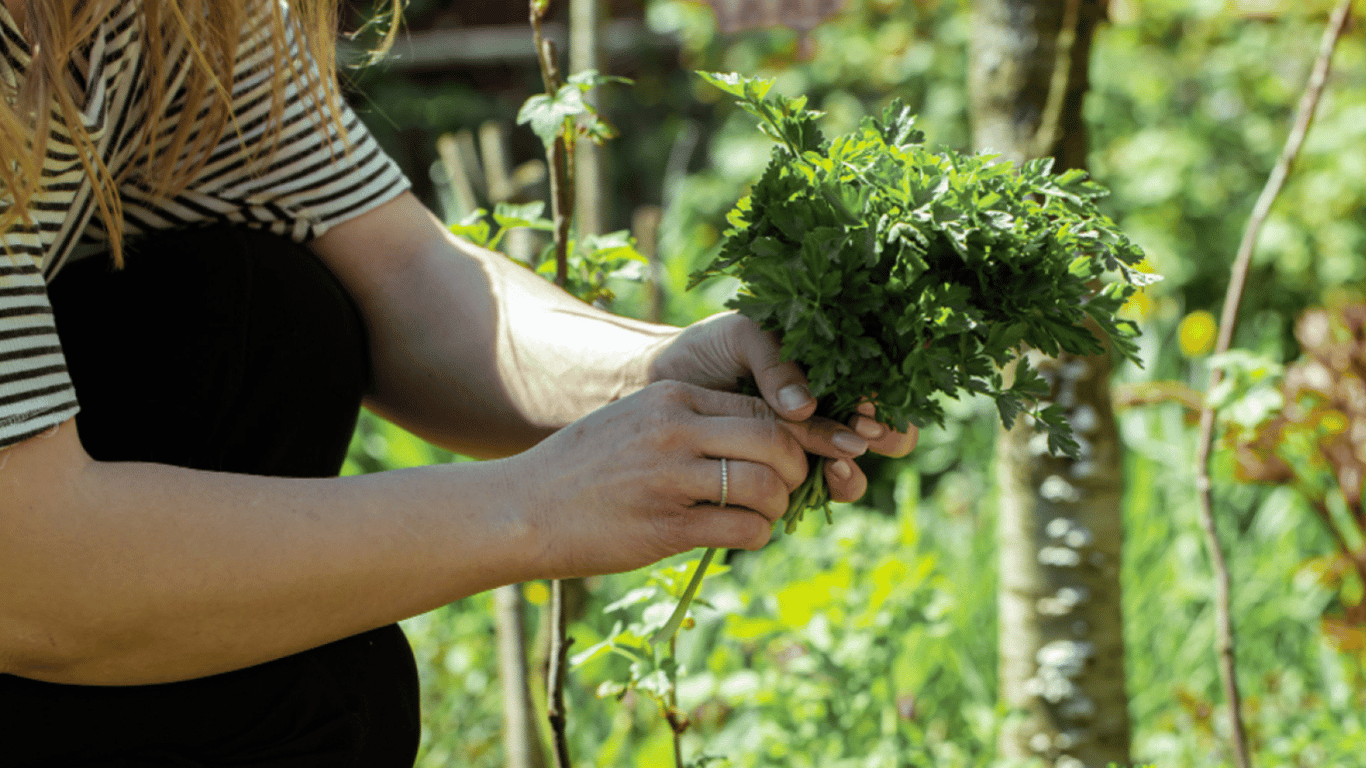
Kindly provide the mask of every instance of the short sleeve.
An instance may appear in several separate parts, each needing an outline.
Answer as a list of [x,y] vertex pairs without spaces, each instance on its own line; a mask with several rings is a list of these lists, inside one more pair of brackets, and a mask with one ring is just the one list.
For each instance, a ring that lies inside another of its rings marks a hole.
[[[279,132],[269,131],[272,78],[260,68],[259,57],[243,56],[233,94],[235,120],[187,190],[171,200],[149,198],[134,184],[123,190],[125,220],[131,235],[210,222],[227,222],[262,228],[304,243],[335,225],[395,198],[412,186],[394,162],[380,147],[352,109],[343,105],[336,120],[316,108],[317,95],[300,93],[298,81],[291,81],[286,90]],[[261,50],[260,30],[244,39],[244,50]],[[291,37],[290,52],[297,60],[305,54]],[[305,59],[300,65],[316,75],[316,65]],[[317,83],[317,76],[304,81]]]
[[61,349],[43,275],[36,260],[42,246],[27,243],[20,232],[6,236],[6,250],[0,253],[0,448],[6,448],[50,429],[74,416],[78,409],[75,393]]

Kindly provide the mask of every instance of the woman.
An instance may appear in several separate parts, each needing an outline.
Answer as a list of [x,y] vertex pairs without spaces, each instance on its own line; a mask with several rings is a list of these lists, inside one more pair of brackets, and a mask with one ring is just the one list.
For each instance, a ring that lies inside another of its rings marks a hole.
[[[805,449],[831,457],[828,480],[837,499],[855,499],[867,485],[851,458],[868,449],[903,455],[914,441],[860,416],[848,427],[810,418],[815,407],[796,366],[779,362],[775,340],[733,314],[679,329],[616,318],[583,305],[501,258],[453,237],[407,192],[407,183],[335,95],[328,0],[5,0],[0,19],[0,133],[4,252],[0,262],[0,715],[5,765],[411,766],[417,745],[416,681],[410,652],[394,622],[503,583],[624,571],[699,546],[759,548],[806,472]],[[336,479],[361,400],[367,407],[446,448],[496,460]],[[752,373],[763,400],[717,391]]]

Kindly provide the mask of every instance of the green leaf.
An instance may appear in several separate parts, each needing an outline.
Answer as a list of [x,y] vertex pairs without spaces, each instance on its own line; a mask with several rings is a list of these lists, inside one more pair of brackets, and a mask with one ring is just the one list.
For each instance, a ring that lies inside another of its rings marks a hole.
[[482,247],[488,247],[492,233],[491,227],[486,219],[488,212],[483,209],[476,209],[459,222],[449,227],[449,231],[458,236]]
[[578,252],[582,258],[592,261],[596,266],[618,268],[625,262],[647,263],[647,258],[638,251],[633,238],[628,230],[621,230],[601,235],[593,235],[580,240]]
[[1015,370],[1015,378],[1009,391],[1033,402],[1048,396],[1051,390],[1049,384],[1040,375],[1037,370],[1028,364],[1027,358],[1020,357]]
[[595,109],[585,99],[585,94],[593,88],[608,83],[630,83],[630,79],[613,76],[605,76],[594,70],[585,70],[574,74],[555,94],[536,94],[526,100],[519,111],[517,121],[519,125],[529,125],[548,150],[560,136],[571,130],[576,130],[597,142],[616,136],[615,129],[598,115]]
[[874,128],[885,144],[894,147],[903,147],[924,142],[924,133],[915,129],[916,114],[898,97],[884,111],[880,119],[874,123]]
[[569,662],[572,667],[579,667],[593,660],[607,655],[611,652],[612,642],[609,640],[604,640],[589,647],[578,653],[573,655],[569,658]]
[[1023,404],[1020,398],[1011,392],[1005,392],[995,398],[1000,420],[1005,429],[1011,429],[1017,416],[1023,409]]
[[493,216],[495,222],[501,229],[524,228],[529,228],[547,231],[553,231],[553,223],[542,216],[546,204],[540,200],[522,204],[500,203],[496,204]]
[[524,103],[518,114],[517,121],[519,125],[529,125],[533,131],[547,148],[553,146],[556,140],[566,130],[566,121],[586,111],[587,107],[583,101],[582,94],[577,88],[565,87],[554,97],[544,94],[533,95]]
[[647,586],[631,590],[625,595],[602,609],[604,613],[611,613],[625,609],[659,596],[661,591],[655,586]]
[[741,99],[762,100],[775,82],[771,79],[748,78],[736,73],[718,73],[698,71],[697,74],[709,83],[726,93]]

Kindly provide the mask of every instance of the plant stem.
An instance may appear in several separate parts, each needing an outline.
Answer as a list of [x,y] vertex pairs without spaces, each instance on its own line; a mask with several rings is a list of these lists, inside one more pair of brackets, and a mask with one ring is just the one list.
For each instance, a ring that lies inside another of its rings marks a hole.
[[[671,680],[671,686],[667,695],[666,708],[666,718],[671,730],[675,763],[675,768],[685,768],[682,749],[682,735],[688,725],[687,718],[680,718],[678,711],[677,686],[676,675]],[[676,659],[676,636],[670,636],[668,643],[669,658],[675,659],[674,676],[677,672]],[[702,567],[698,567],[698,574],[702,572]]]
[[[571,639],[567,638],[567,619],[564,607],[563,583],[558,579],[551,582],[551,646],[549,652],[550,667],[547,676],[547,715],[552,731],[557,768],[571,768],[567,739],[567,713],[564,706],[565,666]],[[573,186],[571,165],[573,134],[562,128],[551,149],[548,158],[557,266],[555,284],[563,287],[567,281],[567,253],[573,209]],[[544,38],[541,22],[548,5],[544,0],[530,0],[530,19],[537,56],[546,92],[553,97],[563,85],[561,80],[553,43]]]
[[[574,204],[573,175],[573,132],[561,129],[547,155],[556,263],[555,284],[562,287],[567,283],[567,258]],[[539,9],[536,0],[532,0],[530,17],[537,57],[546,93],[554,97],[563,85],[553,41],[544,38],[541,24],[543,9]]]
[[561,136],[556,138],[549,157],[551,171],[549,180],[552,205],[556,267],[556,276],[554,281],[557,286],[565,287],[568,277],[568,267],[567,260],[571,221],[570,211],[573,205],[573,184],[568,172],[570,150],[565,138]]
[[[573,212],[575,208],[575,143],[572,133],[564,132],[555,142],[552,159],[555,167],[562,170],[558,173],[552,173],[550,179],[551,193],[553,200],[553,224],[555,228],[556,280],[555,284],[564,288],[568,280],[568,253]],[[548,48],[553,52],[552,44],[547,42]]]
[[566,617],[564,609],[563,583],[560,579],[551,582],[551,649],[547,679],[547,703],[548,717],[554,736],[556,763],[559,768],[570,768],[571,764],[566,737],[567,714],[564,701],[564,684],[568,650],[572,640],[566,637]]
[[[1299,153],[1312,121],[1330,70],[1333,53],[1350,16],[1351,0],[1342,0],[1333,11],[1322,38],[1317,60],[1297,109],[1295,121],[1282,151],[1254,207],[1233,265],[1223,307],[1215,354],[1226,352],[1230,348],[1253,251],[1265,221]],[[1215,413],[1207,404],[1202,410],[1196,482],[1200,503],[1201,521],[1215,574],[1217,641],[1220,673],[1228,706],[1234,757],[1239,768],[1249,768],[1252,763],[1241,711],[1241,696],[1236,677],[1236,648],[1230,601],[1231,580],[1214,518],[1209,462],[1212,453]],[[1211,373],[1209,389],[1213,390],[1221,380],[1221,371],[1216,369]]]
[[[792,533],[807,509],[824,508],[829,523],[829,492],[824,475],[825,459],[813,455],[809,457],[810,467],[807,479],[791,495],[789,508],[783,519],[785,523],[785,532]],[[709,548],[705,552],[685,589],[676,607],[665,626],[658,631],[651,640],[653,646],[672,640],[681,626],[701,584],[705,571],[716,554],[716,548]]]
[[652,644],[656,646],[664,642],[672,642],[685,618],[689,607],[693,601],[704,576],[705,571],[717,552],[717,548],[708,548],[704,553],[682,595],[677,606],[664,627],[659,630],[651,640]]

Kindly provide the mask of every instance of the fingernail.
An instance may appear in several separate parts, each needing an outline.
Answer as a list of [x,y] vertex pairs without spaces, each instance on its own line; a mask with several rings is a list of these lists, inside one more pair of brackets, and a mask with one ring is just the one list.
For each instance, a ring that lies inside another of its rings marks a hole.
[[836,461],[831,464],[831,471],[839,478],[843,480],[849,479],[853,472],[846,462],[842,461]]
[[858,419],[855,424],[854,428],[857,433],[868,440],[875,440],[883,436],[885,429],[880,423],[866,419]]
[[810,391],[803,385],[793,384],[782,388],[778,393],[779,404],[786,410],[790,411],[797,410],[807,405],[811,399]]
[[868,447],[866,442],[855,434],[848,432],[837,432],[832,439],[833,443],[843,451],[857,455],[866,451]]

